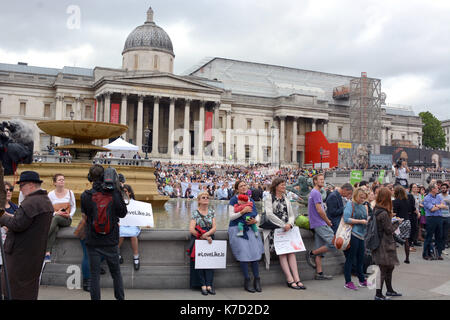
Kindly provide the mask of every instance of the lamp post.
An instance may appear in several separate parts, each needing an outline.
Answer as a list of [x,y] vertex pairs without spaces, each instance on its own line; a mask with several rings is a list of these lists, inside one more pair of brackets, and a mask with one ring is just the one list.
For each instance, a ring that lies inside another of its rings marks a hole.
[[322,169],[322,159],[323,151],[324,151],[322,147],[321,146],[319,152],[320,150],[321,163],[321,171]]
[[145,159],[148,159],[148,150],[149,146],[148,146],[150,131],[148,127],[148,125],[144,131],[145,141],[145,145],[142,146],[142,151],[145,152]]

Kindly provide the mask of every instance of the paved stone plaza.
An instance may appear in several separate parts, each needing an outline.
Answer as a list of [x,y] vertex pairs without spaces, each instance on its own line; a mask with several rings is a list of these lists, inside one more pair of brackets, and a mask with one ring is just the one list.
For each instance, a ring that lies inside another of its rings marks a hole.
[[[145,290],[125,289],[125,298],[129,300],[259,300],[354,300],[373,300],[376,291],[361,287],[357,292],[344,289],[344,277],[342,273],[330,281],[307,280],[303,282],[308,289],[304,291],[297,291],[287,288],[285,284],[265,286],[262,278],[263,292],[259,294],[246,293],[241,287],[235,288],[216,288],[217,295],[213,296],[202,296],[199,292],[188,289]],[[399,292],[403,293],[402,297],[395,298],[395,300],[450,300],[450,256],[443,255],[445,261],[426,261],[421,258],[422,249],[418,248],[417,252],[410,254],[411,264],[407,265],[403,263],[394,270],[393,277],[393,288]],[[39,300],[90,300],[90,294],[81,290],[70,290],[64,287],[46,286],[41,286],[39,294]],[[102,293],[102,300],[114,300],[113,288],[103,288]],[[397,248],[398,256],[400,261],[404,260],[403,248]],[[300,277],[303,271],[300,270]]]

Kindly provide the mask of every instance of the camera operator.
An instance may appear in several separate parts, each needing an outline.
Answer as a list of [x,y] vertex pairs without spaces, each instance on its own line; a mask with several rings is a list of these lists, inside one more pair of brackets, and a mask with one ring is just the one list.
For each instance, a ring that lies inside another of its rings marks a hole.
[[[100,269],[101,257],[104,256],[107,262],[114,284],[114,295],[117,300],[124,300],[124,295],[123,282],[119,262],[119,251],[118,247],[119,239],[119,218],[125,217],[127,213],[127,208],[121,194],[120,187],[117,174],[113,168],[115,175],[115,183],[106,186],[104,182],[104,177],[105,169],[99,165],[94,165],[89,169],[88,180],[93,183],[91,190],[85,190],[81,196],[81,211],[86,217],[86,246],[89,257],[91,277],[91,283],[90,290],[91,300],[101,300],[100,287]],[[107,221],[100,220],[102,216],[98,209],[103,207],[107,209],[103,211],[106,216]],[[99,232],[99,226],[106,226],[103,232]]]
[[406,160],[402,158],[400,158],[394,166],[395,170],[395,178],[396,176],[395,184],[399,184],[403,186],[404,188],[408,188],[408,180],[407,180],[410,169],[408,168]]

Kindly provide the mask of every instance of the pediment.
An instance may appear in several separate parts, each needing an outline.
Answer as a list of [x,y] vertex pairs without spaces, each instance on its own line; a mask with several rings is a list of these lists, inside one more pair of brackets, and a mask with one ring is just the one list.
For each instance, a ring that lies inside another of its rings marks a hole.
[[116,80],[123,82],[148,85],[161,86],[178,88],[182,89],[199,90],[214,90],[221,91],[220,89],[204,84],[200,82],[191,80],[176,76],[166,74],[164,75],[135,76],[133,77],[122,77]]

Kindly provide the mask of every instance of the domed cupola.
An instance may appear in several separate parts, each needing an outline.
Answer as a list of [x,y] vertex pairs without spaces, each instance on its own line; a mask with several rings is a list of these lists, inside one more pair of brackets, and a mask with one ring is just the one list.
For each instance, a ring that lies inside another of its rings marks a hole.
[[167,33],[153,21],[153,11],[151,7],[147,12],[147,19],[144,24],[134,29],[127,38],[125,44],[122,54],[123,58],[123,68],[133,71],[148,71],[173,72],[173,61],[175,57],[171,40]]

